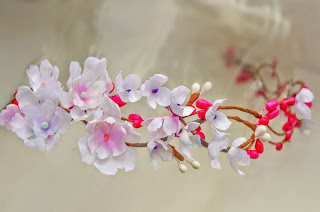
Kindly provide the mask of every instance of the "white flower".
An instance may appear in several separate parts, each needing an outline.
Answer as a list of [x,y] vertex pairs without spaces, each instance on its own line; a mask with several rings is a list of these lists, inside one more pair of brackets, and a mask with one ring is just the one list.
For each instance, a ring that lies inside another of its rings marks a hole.
[[67,83],[69,90],[68,92],[64,92],[60,99],[63,107],[68,108],[72,108],[70,112],[72,118],[77,121],[82,120],[88,118],[90,114],[96,111],[101,106],[102,100],[104,93],[111,91],[112,87],[112,83],[110,79],[106,70],[106,59],[104,58],[100,60],[94,57],[90,57],[86,59],[84,65],[84,69],[82,73],[78,62],[71,62],[70,67],[70,77]]
[[30,86],[34,92],[38,92],[37,91],[41,86],[45,85],[49,86],[56,95],[59,95],[61,88],[61,84],[58,80],[59,74],[59,70],[55,65],[54,67],[50,64],[48,60],[43,60],[40,65],[40,69],[39,71],[39,67],[35,65],[31,65],[29,69],[26,72],[29,78],[29,82]]
[[198,148],[202,148],[200,136],[198,134],[194,135],[189,132],[196,130],[200,125],[200,123],[192,122],[190,122],[183,128],[179,136],[180,143],[179,148],[179,152],[185,157],[191,160],[194,160],[192,156],[191,157],[190,149]]
[[216,133],[214,137],[211,142],[208,146],[208,153],[211,166],[216,169],[221,169],[221,165],[220,152],[223,150],[227,149],[229,141],[229,139],[224,136],[228,134],[222,133]]
[[[81,155],[82,155],[82,161],[88,164],[93,164],[101,173],[108,175],[112,175],[116,174],[118,169],[123,169],[127,172],[132,171],[135,166],[135,152],[126,146],[126,141],[136,141],[140,140],[140,134],[133,131],[133,127],[127,122],[121,123],[121,115],[119,107],[109,98],[105,96],[103,102],[102,108],[103,112],[103,120],[95,120],[87,124],[87,130],[91,135],[88,139],[88,137],[81,138],[78,143]],[[102,117],[102,114],[97,115]]]
[[210,125],[212,132],[213,132],[217,131],[215,129],[223,130],[227,130],[230,127],[231,123],[225,114],[219,111],[217,111],[218,106],[224,101],[227,99],[217,99],[213,104],[208,110],[206,113],[205,117],[206,119],[210,124]]
[[9,130],[14,131],[14,130],[11,123],[13,117],[18,113],[22,116],[24,116],[24,115],[20,110],[18,106],[14,104],[9,104],[5,109],[0,112],[0,126],[4,126]]
[[174,117],[167,116],[163,117],[150,118],[144,121],[141,125],[146,128],[148,129],[150,139],[154,140],[163,138],[166,133],[169,137],[173,137],[176,133],[178,133],[181,127],[181,125],[178,117]]
[[227,154],[230,164],[234,171],[235,171],[241,175],[243,175],[245,174],[241,171],[237,169],[236,164],[237,164],[241,166],[249,166],[250,161],[250,157],[245,150],[239,148],[237,147],[247,141],[246,138],[242,137],[237,139],[232,143],[232,144]]
[[314,97],[313,93],[308,89],[306,88],[302,88],[295,98],[296,100],[295,108],[296,106],[296,116],[299,120],[304,119],[311,119],[311,112],[310,108],[304,103],[308,103],[313,101]]
[[122,101],[127,102],[134,102],[138,101],[142,97],[141,92],[140,90],[136,90],[140,87],[141,83],[140,77],[138,75],[132,74],[128,75],[123,81],[121,73],[119,73],[115,80],[115,85],[118,91],[118,95],[119,95]]
[[34,148],[40,151],[50,151],[54,144],[58,142],[60,138],[60,134],[66,132],[70,126],[71,117],[65,110],[59,107],[55,103],[50,100],[46,99],[39,99],[36,95],[30,88],[26,87],[20,87],[17,93],[16,98],[19,103],[20,110],[23,112],[24,116],[18,113],[12,118],[12,125],[15,132],[17,136],[23,139],[26,146]]
[[189,116],[194,110],[194,108],[193,107],[185,106],[187,107],[181,106],[184,102],[185,102],[186,98],[190,92],[190,90],[184,86],[180,86],[172,90],[170,98],[171,99],[171,103],[170,107],[171,107],[173,113],[179,116],[186,117],[184,116]]
[[169,78],[165,76],[160,74],[155,74],[154,76],[150,77],[150,79],[145,81],[145,83],[141,85],[140,89],[142,94],[143,97],[144,95],[147,99],[147,103],[151,108],[156,109],[157,105],[158,104],[165,107],[169,106],[171,102],[170,101],[170,95],[171,91],[167,88],[163,87],[161,87],[168,79]]
[[302,134],[306,135],[310,135],[311,133],[311,131],[314,127],[315,123],[313,121],[305,119],[302,119],[301,122],[301,126],[299,127],[299,131],[300,130]]
[[168,161],[173,159],[173,154],[172,156],[173,151],[171,147],[166,143],[169,141],[165,142],[161,140],[154,140],[149,142],[148,142],[147,146],[149,153],[150,163],[152,167],[156,170],[158,169],[158,162],[159,158],[163,161]]

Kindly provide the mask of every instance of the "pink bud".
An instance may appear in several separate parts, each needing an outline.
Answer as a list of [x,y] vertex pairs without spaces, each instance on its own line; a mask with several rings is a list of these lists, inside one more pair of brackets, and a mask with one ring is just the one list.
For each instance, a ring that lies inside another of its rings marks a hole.
[[267,110],[270,112],[276,109],[277,108],[279,104],[277,100],[271,100],[267,102],[265,108]]
[[255,148],[257,152],[261,154],[262,152],[263,154],[264,148],[263,143],[259,140],[261,139],[257,139],[255,144]]
[[279,111],[280,110],[277,109],[273,110],[274,111],[268,113],[267,116],[269,119],[272,119],[278,116],[279,115]]
[[276,145],[276,150],[280,151],[282,149],[283,145],[282,143]]
[[268,125],[269,121],[269,118],[265,116],[263,117],[259,120],[259,124],[262,125]]
[[201,131],[196,131],[196,135],[197,133],[199,135],[201,139],[205,140],[205,136],[204,133],[200,132]]
[[288,107],[288,105],[283,103],[280,105],[280,109],[283,111],[286,111]]
[[294,105],[296,101],[294,97],[292,97],[288,99],[283,102],[284,103],[288,105],[289,106],[293,106]]
[[199,99],[198,101],[197,99],[196,106],[201,109],[206,109],[210,107],[211,106],[213,105],[209,102],[203,99]]
[[287,121],[283,126],[283,128],[282,126],[283,131],[288,131],[288,129],[289,123]]
[[251,72],[245,69],[242,69],[240,73],[237,75],[236,79],[236,83],[241,83],[249,81],[251,78],[252,80],[252,74],[250,73]]
[[142,117],[136,114],[130,114],[128,117],[129,119],[134,120],[139,120],[143,121]]
[[289,116],[290,114],[290,112],[289,111],[285,111],[285,116]]
[[141,122],[142,124],[142,120],[134,120],[133,122],[133,126],[134,128],[138,128],[142,127]]
[[309,102],[305,103],[310,109],[312,106],[312,102]]
[[198,117],[201,119],[205,119],[205,115],[208,109],[203,109],[198,112]]
[[117,104],[118,104],[119,107],[121,107],[127,104],[127,103],[122,101],[119,95],[116,95],[109,98],[111,99]]
[[291,133],[286,133],[285,138],[286,141],[289,141],[291,138]]
[[194,130],[196,131],[201,131],[201,126],[200,126],[196,129]]
[[288,122],[291,126],[294,122],[295,124],[296,119],[297,118],[293,115],[289,115],[288,118]]
[[251,159],[257,159],[259,157],[259,153],[255,150],[247,150],[247,154],[249,155]]

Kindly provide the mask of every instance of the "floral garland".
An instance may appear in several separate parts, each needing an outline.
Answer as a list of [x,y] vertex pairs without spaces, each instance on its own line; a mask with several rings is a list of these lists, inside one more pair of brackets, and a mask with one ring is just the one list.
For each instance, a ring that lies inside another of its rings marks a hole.
[[[225,99],[218,99],[212,103],[200,98],[202,94],[208,92],[212,86],[210,82],[206,82],[202,87],[197,83],[193,83],[191,91],[183,85],[171,90],[163,86],[169,78],[161,74],[156,74],[145,81],[142,85],[139,76],[132,74],[123,79],[121,73],[116,77],[114,84],[108,75],[106,68],[107,62],[105,58],[101,59],[90,57],[85,60],[83,72],[78,62],[70,62],[70,76],[67,82],[67,90],[63,89],[62,84],[58,81],[59,69],[51,65],[48,60],[42,61],[40,67],[33,65],[26,71],[29,78],[30,87],[24,86],[19,87],[14,100],[0,112],[0,125],[14,132],[23,140],[25,145],[40,151],[50,151],[55,144],[60,140],[60,135],[66,132],[70,126],[70,121],[80,121],[85,124],[89,137],[80,138],[78,144],[83,162],[94,165],[101,173],[108,175],[115,175],[120,168],[127,172],[132,171],[135,166],[135,154],[132,148],[139,147],[147,147],[149,154],[151,166],[157,170],[159,158],[163,161],[176,160],[180,171],[184,173],[187,169],[186,162],[196,169],[200,169],[200,163],[192,157],[190,150],[196,148],[207,148],[210,163],[213,168],[221,169],[220,160],[220,153],[226,153],[233,170],[242,175],[244,174],[236,166],[248,166],[251,159],[257,159],[264,150],[264,143],[275,145],[277,150],[281,150],[284,143],[289,142],[295,128],[299,128],[303,134],[309,134],[312,126],[311,121],[311,103],[314,97],[310,89],[301,81],[281,83],[274,71],[272,73],[278,80],[278,87],[274,93],[277,98],[268,100],[261,112],[236,106],[223,106]],[[139,115],[131,113],[127,118],[121,115],[120,107],[124,106],[129,102],[133,103],[139,101],[142,97],[146,98],[149,108],[156,109],[158,105],[167,109],[170,114],[162,117],[153,117],[145,120]],[[249,139],[242,137],[238,138],[229,146],[229,133],[224,132],[231,126],[231,120],[239,122],[250,128],[253,132]],[[281,111],[287,116],[287,120],[283,126],[283,132],[278,132],[269,126],[269,121],[275,119]],[[221,111],[235,110],[250,114],[258,120],[255,124],[236,116],[227,116]],[[257,78],[261,69],[247,65],[238,78]],[[149,132],[149,143],[139,143],[141,135],[133,129],[144,127]],[[208,122],[213,133],[211,142],[207,142],[200,125]],[[263,83],[257,92],[267,99],[268,92]],[[274,134],[284,138],[279,142],[272,142],[268,129]],[[176,138],[180,141],[178,150],[169,143]],[[291,85],[286,97],[279,98],[289,83]],[[301,86],[297,93],[291,93],[291,88],[297,85]],[[228,65],[233,64],[234,60],[228,55],[227,59]],[[186,118],[198,116],[195,120],[187,122]],[[117,94],[113,94],[116,87]],[[186,101],[191,92],[190,99]]]

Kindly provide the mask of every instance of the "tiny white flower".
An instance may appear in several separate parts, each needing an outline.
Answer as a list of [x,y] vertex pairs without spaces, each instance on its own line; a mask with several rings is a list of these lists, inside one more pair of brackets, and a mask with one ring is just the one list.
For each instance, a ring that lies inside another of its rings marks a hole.
[[307,136],[311,134],[311,131],[314,127],[315,123],[313,121],[305,119],[302,119],[301,122],[301,127],[300,125],[299,129],[303,135],[307,135]]
[[231,123],[225,114],[219,111],[217,111],[218,106],[224,101],[227,99],[217,99],[213,104],[208,110],[206,113],[205,117],[206,119],[210,124],[210,125],[212,132],[216,132],[216,129],[222,130],[226,130],[230,127]]
[[221,165],[220,152],[223,150],[227,149],[229,141],[229,138],[226,137],[227,134],[223,133],[216,133],[211,142],[208,146],[208,153],[211,166],[216,169],[221,169]]
[[14,104],[9,104],[11,105],[6,106],[6,108],[0,112],[0,126],[4,126],[8,129],[7,130],[15,131],[14,130],[12,126],[12,119],[18,112],[21,116],[25,116],[24,115],[20,110],[18,106]]
[[312,117],[310,108],[304,103],[308,103],[313,101],[314,97],[313,93],[308,89],[306,88],[302,88],[299,93],[295,96],[296,101],[295,105],[296,109],[296,116],[299,120],[304,119],[311,119]]
[[247,141],[246,138],[242,137],[237,139],[232,143],[232,144],[227,154],[230,164],[233,170],[240,174],[240,175],[244,175],[245,174],[241,171],[237,169],[236,164],[240,165],[241,166],[249,166],[250,162],[250,157],[245,150],[238,148],[240,145]]
[[168,88],[162,87],[161,87],[168,79],[169,78],[161,74],[155,74],[155,75],[149,78],[149,80],[146,80],[144,84],[142,84],[140,88],[142,95],[146,97],[147,98],[147,102],[150,107],[154,109],[156,109],[158,103],[161,106],[166,107],[170,105],[170,96],[171,92]]
[[166,134],[170,137],[174,137],[175,134],[178,133],[181,128],[181,124],[178,117],[174,117],[167,116],[163,117],[150,118],[142,122],[142,126],[148,129],[150,139],[154,140],[163,138]]
[[190,92],[190,90],[184,86],[179,86],[171,91],[171,95],[170,97],[171,101],[171,105],[170,106],[172,110],[173,113],[179,116],[186,117],[184,116],[189,116],[194,110],[194,108],[189,106],[182,106],[182,105],[185,101],[187,97]]
[[152,167],[156,170],[158,169],[158,162],[159,158],[163,161],[168,161],[173,159],[173,154],[172,156],[173,151],[171,147],[166,143],[169,141],[165,142],[164,141],[157,139],[159,140],[155,140],[148,142],[147,146],[149,153],[150,163]]
[[180,143],[179,148],[179,152],[185,157],[193,161],[194,160],[192,156],[191,157],[190,149],[198,148],[202,148],[200,136],[197,134],[194,135],[189,132],[196,130],[200,125],[200,123],[194,122],[190,122],[183,128],[179,136]]
[[123,81],[121,73],[121,71],[116,78],[115,81],[115,85],[118,91],[118,95],[119,95],[122,101],[127,102],[134,102],[138,101],[142,97],[141,92],[141,91],[137,89],[140,87],[141,83],[140,77],[138,75],[132,74],[128,75]]

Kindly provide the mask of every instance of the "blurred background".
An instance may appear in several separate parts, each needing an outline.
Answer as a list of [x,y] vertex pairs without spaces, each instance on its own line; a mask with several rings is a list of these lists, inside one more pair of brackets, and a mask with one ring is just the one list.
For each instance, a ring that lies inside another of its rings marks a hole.
[[[208,80],[213,83],[213,91],[205,95],[206,99],[228,98],[227,105],[254,106],[259,109],[265,103],[261,98],[258,104],[248,100],[251,84],[235,85],[234,80],[238,72],[238,67],[226,68],[222,54],[231,46],[242,60],[255,64],[277,59],[281,79],[297,79],[305,81],[314,92],[313,117],[316,125],[310,137],[304,137],[298,131],[280,153],[272,146],[265,146],[265,153],[257,160],[252,160],[249,168],[242,168],[247,175],[241,176],[232,171],[224,154],[222,161],[222,171],[210,168],[206,149],[193,150],[193,156],[202,163],[200,170],[193,170],[190,166],[187,173],[181,175],[175,161],[161,163],[158,171],[154,171],[149,164],[147,149],[135,149],[137,160],[135,171],[128,173],[120,172],[115,176],[105,176],[96,169],[82,162],[77,143],[78,139],[87,135],[82,123],[72,123],[70,129],[50,153],[39,153],[24,146],[22,141],[13,133],[0,128],[0,211],[186,211],[302,211],[319,211],[318,201],[320,193],[319,174],[319,115],[319,87],[320,73],[318,36],[320,32],[319,13],[320,2],[316,0],[301,1],[297,0],[268,1],[220,0],[91,0],[0,0],[0,104],[2,108],[10,101],[17,87],[28,83],[25,71],[31,64],[38,64],[44,58],[60,68],[60,81],[64,83],[68,80],[70,60],[82,62],[89,56],[106,57],[108,61],[108,72],[113,80],[121,69],[124,76],[131,73],[139,74],[143,81],[156,73],[162,73],[170,77],[166,85],[171,89],[180,85],[190,86],[195,82],[203,83]],[[151,111],[143,100],[123,110],[123,114],[142,113],[146,118],[167,113],[163,110]],[[234,123],[230,129],[232,140],[240,136],[251,136],[241,125]]]

